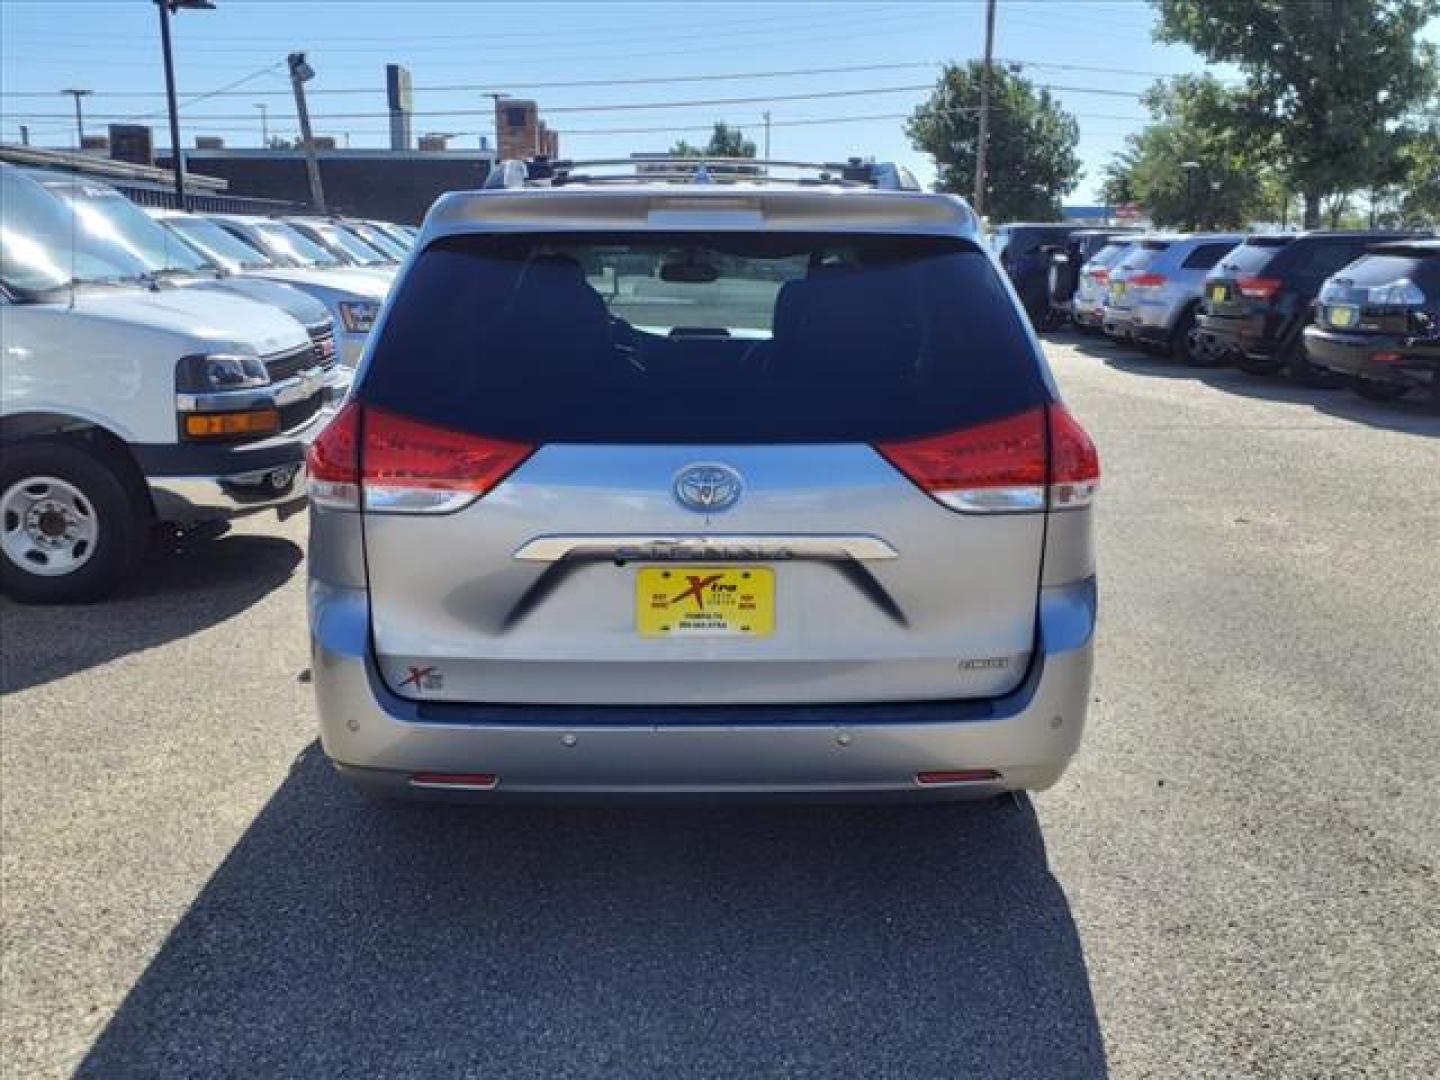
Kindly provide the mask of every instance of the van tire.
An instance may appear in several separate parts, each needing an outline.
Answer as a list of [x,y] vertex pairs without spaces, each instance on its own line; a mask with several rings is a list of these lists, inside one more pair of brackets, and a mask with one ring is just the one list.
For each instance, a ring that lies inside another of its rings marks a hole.
[[[106,596],[133,574],[145,550],[148,508],[138,504],[130,487],[116,470],[88,450],[66,440],[39,440],[9,444],[0,450],[0,589],[19,602],[48,604],[92,601]],[[46,498],[53,524],[80,534],[82,539],[57,549],[54,558],[75,562],[73,569],[47,574],[25,568],[28,560],[42,566],[47,555],[34,538],[42,527],[26,520],[26,509],[42,510],[38,498]]]

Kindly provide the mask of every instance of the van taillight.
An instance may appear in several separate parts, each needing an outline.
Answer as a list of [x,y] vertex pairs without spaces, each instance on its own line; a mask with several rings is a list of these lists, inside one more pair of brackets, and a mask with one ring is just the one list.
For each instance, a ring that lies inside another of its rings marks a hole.
[[941,435],[908,440],[878,443],[876,449],[910,480],[948,508],[971,513],[1025,512],[1084,506],[1092,501],[1099,482],[1099,459],[1092,440],[1062,405],[1054,402],[1008,418]]
[[368,512],[431,513],[453,511],[471,503],[496,486],[535,450],[532,445],[470,434],[428,424],[378,408],[348,403],[312,444],[307,458],[311,497],[318,505],[358,510],[362,502]]
[[1243,296],[1253,299],[1271,299],[1281,287],[1283,283],[1280,279],[1266,278],[1255,276],[1238,276],[1235,281],[1237,289]]

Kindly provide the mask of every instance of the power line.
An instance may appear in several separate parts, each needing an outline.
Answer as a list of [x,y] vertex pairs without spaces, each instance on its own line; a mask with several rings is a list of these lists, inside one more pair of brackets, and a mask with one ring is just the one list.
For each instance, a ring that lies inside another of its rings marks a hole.
[[[908,62],[864,64],[771,71],[610,79],[601,78],[537,82],[506,80],[507,85],[527,90],[675,84],[797,77],[939,67],[940,61],[912,61]],[[495,88],[491,84],[453,84],[437,86],[413,86],[412,93],[447,93],[470,92],[483,94]],[[381,94],[384,88],[377,86],[368,87],[314,88],[309,94],[348,95]],[[254,90],[232,93],[222,88],[206,96],[289,96],[289,90]],[[96,96],[117,97],[163,97],[163,91],[96,91]],[[0,91],[0,97],[53,98],[55,91]]]

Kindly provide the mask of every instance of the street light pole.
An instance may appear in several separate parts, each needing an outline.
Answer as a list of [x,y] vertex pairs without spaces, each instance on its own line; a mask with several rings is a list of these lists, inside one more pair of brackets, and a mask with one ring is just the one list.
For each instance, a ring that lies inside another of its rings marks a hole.
[[1185,174],[1186,183],[1185,188],[1186,192],[1185,196],[1186,216],[1191,232],[1196,231],[1196,217],[1193,196],[1193,179],[1195,171],[1200,168],[1200,163],[1193,161],[1186,161],[1181,163],[1181,167]]
[[268,127],[268,105],[265,103],[256,103],[255,106],[260,112],[262,129],[262,147],[268,148],[269,144]]
[[307,62],[304,52],[290,53],[287,59],[296,104],[312,202],[316,212],[322,216],[327,214],[322,184],[303,83],[314,77],[315,72]]
[[170,26],[170,15],[182,9],[203,10],[213,10],[214,4],[209,0],[155,0],[159,12],[171,141],[172,163],[177,204],[179,210],[187,209],[185,186],[183,154],[180,142],[179,121]]
[[83,149],[84,136],[83,125],[82,98],[91,95],[92,91],[85,89],[66,89],[61,92],[73,96],[76,124],[77,139],[76,144],[77,150]]
[[981,79],[981,99],[976,154],[976,168],[973,207],[976,217],[983,220],[985,191],[987,176],[987,162],[989,127],[990,86],[993,57],[993,47],[996,0],[987,0],[984,62]]

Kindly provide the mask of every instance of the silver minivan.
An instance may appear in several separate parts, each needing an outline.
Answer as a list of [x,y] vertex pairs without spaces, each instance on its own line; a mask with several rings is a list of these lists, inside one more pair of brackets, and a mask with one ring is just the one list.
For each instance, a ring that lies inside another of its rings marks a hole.
[[678,183],[632,175],[579,177],[556,163],[505,166],[509,187],[446,195],[435,206],[384,310],[346,406],[312,447],[309,612],[323,749],[348,779],[369,793],[476,800],[668,797],[946,800],[1051,786],[1080,745],[1091,678],[1096,586],[1091,514],[1100,471],[1093,443],[1060,400],[1040,347],[964,201],[895,183],[896,169],[851,163],[795,184],[686,163]]

